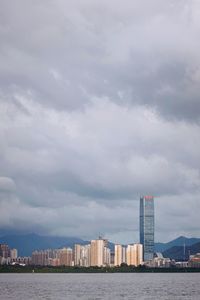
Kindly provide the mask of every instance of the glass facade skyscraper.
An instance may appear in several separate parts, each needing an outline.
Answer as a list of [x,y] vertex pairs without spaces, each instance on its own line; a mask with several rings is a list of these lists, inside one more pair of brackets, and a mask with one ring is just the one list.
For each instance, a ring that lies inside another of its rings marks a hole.
[[144,196],[140,198],[140,242],[143,246],[143,256],[144,262],[153,258],[154,248],[154,200],[153,196]]

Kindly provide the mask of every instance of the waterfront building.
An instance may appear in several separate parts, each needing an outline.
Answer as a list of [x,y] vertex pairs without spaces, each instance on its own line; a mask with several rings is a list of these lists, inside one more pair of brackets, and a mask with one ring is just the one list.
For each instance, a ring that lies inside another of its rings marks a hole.
[[0,244],[0,257],[5,258],[6,259],[10,257],[10,249],[8,245],[6,244]]
[[154,249],[154,200],[153,196],[144,196],[140,198],[140,242],[143,246],[143,260],[145,261],[153,259]]
[[79,244],[75,244],[74,247],[74,265],[76,266],[80,266],[81,252],[81,245]]
[[53,267],[60,266],[60,259],[58,258],[49,258],[48,262],[49,260],[49,266],[55,266]]
[[18,252],[17,249],[11,249],[10,252],[10,256],[11,260],[16,260],[18,256]]
[[32,263],[33,265],[42,266],[47,266],[49,263],[48,258],[49,260],[48,251],[49,250],[45,250],[37,251],[37,250],[32,253],[32,259],[31,257]]
[[99,266],[99,267],[104,265],[104,241],[103,239],[100,239],[96,240],[91,240],[91,266]]
[[60,265],[63,266],[72,266],[73,264],[73,250],[70,248],[64,248],[60,250],[59,253]]
[[17,257],[17,259],[13,261],[13,264],[26,265],[31,265],[32,263],[31,257]]
[[122,245],[116,244],[115,247],[115,252],[114,265],[116,266],[120,266],[122,263],[122,247],[123,249]]
[[10,249],[8,245],[6,244],[0,244],[0,264],[9,264],[13,261],[17,259],[17,249]]
[[136,266],[141,265],[143,262],[143,246],[140,244],[135,244],[131,245],[128,245],[127,248],[126,253],[127,261],[126,259],[127,265],[131,265]]
[[200,253],[198,253],[194,255],[190,255],[189,259],[188,264],[189,267],[198,268],[200,268]]
[[154,257],[152,260],[146,261],[145,265],[152,268],[169,268],[174,265],[174,260],[173,262],[170,258],[158,257]]
[[181,261],[177,262],[174,260],[172,260],[173,264],[173,266],[175,266],[177,268],[187,268],[189,266],[189,262],[187,261]]
[[135,266],[138,266],[142,264],[143,262],[143,245],[141,244],[134,244],[135,250]]
[[115,260],[115,253],[116,252],[112,251],[110,253],[110,265],[113,266],[114,266]]
[[60,254],[62,250],[63,249],[59,250],[55,249],[54,250],[50,249],[45,249],[47,250],[43,250],[37,251],[37,250],[32,253],[32,257],[31,260],[33,265],[44,266],[53,265],[51,264],[59,265]]
[[134,254],[134,250],[133,245],[127,245],[126,254],[127,261],[126,259],[127,266],[128,265],[134,265],[134,258],[133,260]]
[[88,245],[82,246],[81,249],[81,253],[80,266],[87,267],[89,267],[91,264],[91,246],[89,243]]
[[74,249],[74,265],[77,266],[89,267],[90,265],[90,245],[85,245],[75,244]]
[[106,266],[110,266],[111,258],[111,252],[109,248],[105,247],[104,248],[104,252],[103,265]]
[[126,248],[124,245],[122,248],[122,263],[126,263],[126,259],[127,261],[126,256]]

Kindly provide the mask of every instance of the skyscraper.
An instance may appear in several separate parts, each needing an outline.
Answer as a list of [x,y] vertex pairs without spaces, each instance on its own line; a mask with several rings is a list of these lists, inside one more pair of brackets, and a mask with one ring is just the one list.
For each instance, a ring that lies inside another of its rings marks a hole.
[[140,198],[140,242],[143,246],[143,256],[144,262],[153,258],[154,248],[154,200],[153,196],[144,196]]

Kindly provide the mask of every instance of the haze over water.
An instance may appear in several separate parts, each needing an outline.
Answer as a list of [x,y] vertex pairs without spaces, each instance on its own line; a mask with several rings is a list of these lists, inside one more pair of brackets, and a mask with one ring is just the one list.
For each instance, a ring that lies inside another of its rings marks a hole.
[[200,274],[186,274],[182,273],[174,274],[168,274],[164,273],[160,274],[136,274],[130,273],[132,274],[0,274],[0,300],[14,299],[25,300],[29,299],[33,300],[46,299],[50,300],[75,299],[89,300],[98,299],[159,299],[159,300],[200,299],[200,287],[199,283],[200,279]]

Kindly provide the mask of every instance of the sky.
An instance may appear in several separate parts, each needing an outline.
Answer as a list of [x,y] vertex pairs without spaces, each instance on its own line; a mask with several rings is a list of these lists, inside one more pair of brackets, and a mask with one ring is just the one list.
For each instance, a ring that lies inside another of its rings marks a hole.
[[143,195],[155,195],[155,240],[165,242],[182,235],[190,237],[200,237],[200,41],[200,2],[196,0],[122,0],[79,0],[0,0],[0,234],[33,232],[43,235],[72,236],[88,239],[96,238],[100,234],[114,242],[123,243],[139,242],[139,198]]

